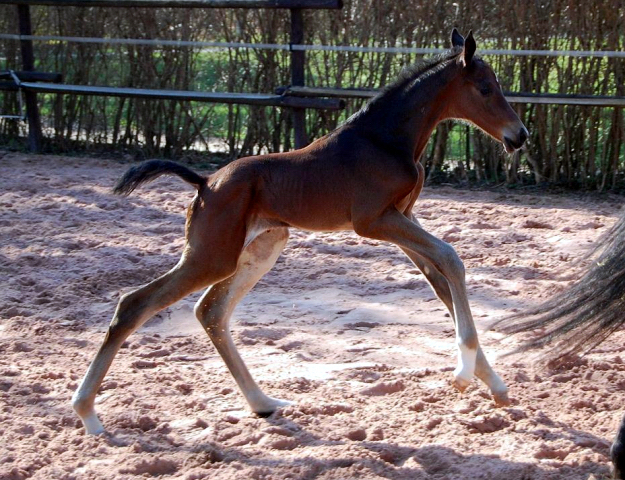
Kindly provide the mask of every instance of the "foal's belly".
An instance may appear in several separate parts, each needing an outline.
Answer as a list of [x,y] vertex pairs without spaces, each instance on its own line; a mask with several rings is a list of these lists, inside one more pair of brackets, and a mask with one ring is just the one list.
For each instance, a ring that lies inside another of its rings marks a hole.
[[259,216],[269,221],[277,221],[289,226],[311,231],[335,231],[352,229],[352,208],[353,198],[345,191],[340,191],[322,186],[315,188],[310,185],[298,185],[299,188],[285,189],[275,192],[270,191],[262,193],[259,205]]

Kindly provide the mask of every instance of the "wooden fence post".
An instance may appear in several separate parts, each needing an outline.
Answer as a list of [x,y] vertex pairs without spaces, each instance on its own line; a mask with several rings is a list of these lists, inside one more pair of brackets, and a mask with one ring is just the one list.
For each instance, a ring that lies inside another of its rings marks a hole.
[[[31,91],[24,90],[23,93],[25,101],[29,127],[28,138],[28,147],[31,152],[41,152],[42,135],[39,112],[37,102],[37,94]],[[32,35],[32,31],[29,5],[17,5],[19,29],[20,35]],[[20,40],[21,47],[22,65],[24,71],[34,71],[34,62],[33,45],[31,40]]]
[[[306,131],[305,118],[306,109],[300,108],[293,108],[292,113],[294,132],[294,143],[296,149],[304,147],[309,143]],[[291,50],[291,84],[294,86],[305,86],[305,51],[297,50]],[[304,32],[303,11],[299,8],[289,10],[291,13],[291,30],[290,41],[291,45],[303,44],[304,38]]]

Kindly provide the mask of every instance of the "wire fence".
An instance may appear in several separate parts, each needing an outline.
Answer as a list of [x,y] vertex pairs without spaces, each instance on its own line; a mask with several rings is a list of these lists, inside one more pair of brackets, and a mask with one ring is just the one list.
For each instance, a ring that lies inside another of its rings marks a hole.
[[[153,39],[109,38],[61,36],[55,35],[30,35],[8,34],[0,34],[0,39],[19,41],[26,40],[51,43],[60,42],[94,44],[156,46],[173,47],[186,47],[200,49],[206,48],[213,49],[243,48],[257,50],[312,51],[399,54],[414,54],[423,55],[444,53],[447,49],[441,48],[391,47],[387,46],[371,47],[347,45],[311,45],[228,42],[218,42],[175,40]],[[606,58],[625,58],[625,51],[558,50],[496,49],[482,48],[479,54],[483,56],[496,55],[521,56],[567,57],[588,58],[593,57]]]

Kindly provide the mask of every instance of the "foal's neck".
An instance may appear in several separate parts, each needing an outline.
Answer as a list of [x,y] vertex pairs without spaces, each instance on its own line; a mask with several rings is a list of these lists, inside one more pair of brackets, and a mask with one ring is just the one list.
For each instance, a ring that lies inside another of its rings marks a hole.
[[458,73],[458,65],[455,56],[442,61],[433,68],[391,89],[369,106],[367,110],[360,120],[369,137],[393,151],[397,151],[415,161],[419,160],[436,125],[441,121],[446,119],[447,103],[447,88]]
[[440,68],[415,85],[413,90],[406,92],[407,102],[407,112],[409,119],[406,123],[406,133],[411,135],[412,148],[414,161],[419,161],[436,126],[442,121],[448,119],[449,86],[458,73],[459,66],[454,58],[441,64]]

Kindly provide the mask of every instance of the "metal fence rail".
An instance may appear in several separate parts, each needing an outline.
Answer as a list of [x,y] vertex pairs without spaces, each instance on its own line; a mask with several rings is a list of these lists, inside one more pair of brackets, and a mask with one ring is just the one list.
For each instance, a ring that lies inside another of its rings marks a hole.
[[[603,96],[552,94],[546,93],[527,93],[505,92],[506,99],[511,103],[542,104],[573,105],[603,107],[625,107],[625,97],[619,96]],[[299,87],[291,86],[289,87],[281,87],[276,90],[277,94],[306,97],[349,98],[373,98],[380,90],[351,89],[316,87]]]
[[[7,34],[0,34],[0,39],[19,41],[24,40],[53,43],[55,42],[97,44],[154,46],[199,48],[234,48],[264,50],[291,51],[324,51],[364,53],[411,54],[438,54],[447,51],[441,48],[427,48],[382,46],[374,47],[347,45],[289,44],[278,44],[235,42],[221,42],[151,39],[106,38],[47,35],[29,35]],[[479,53],[486,56],[495,55],[520,56],[573,57],[625,58],[625,51],[591,50],[555,50],[495,49],[481,48]]]

